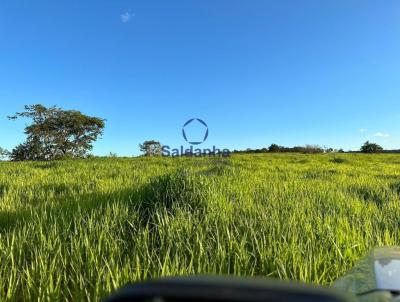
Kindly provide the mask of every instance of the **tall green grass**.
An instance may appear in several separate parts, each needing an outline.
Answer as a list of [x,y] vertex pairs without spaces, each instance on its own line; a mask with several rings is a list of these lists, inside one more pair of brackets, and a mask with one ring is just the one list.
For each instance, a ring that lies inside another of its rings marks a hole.
[[91,300],[98,300],[124,284],[153,277],[195,274],[231,274],[243,276],[253,275],[328,284],[348,270],[373,247],[379,245],[400,245],[400,157],[395,155],[369,155],[353,154],[333,155],[267,154],[234,156],[230,158],[175,158],[100,159],[43,163],[0,163],[0,300]]

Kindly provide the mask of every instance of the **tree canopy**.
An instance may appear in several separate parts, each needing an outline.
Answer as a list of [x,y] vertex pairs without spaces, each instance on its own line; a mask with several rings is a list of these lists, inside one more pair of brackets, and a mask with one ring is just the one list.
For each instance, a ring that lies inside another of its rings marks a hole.
[[160,156],[162,152],[162,147],[160,141],[150,140],[149,141],[145,141],[143,144],[139,144],[140,151],[146,156]]
[[383,151],[383,149],[380,145],[373,143],[371,143],[368,141],[364,143],[364,144],[361,148],[361,152],[366,153],[378,153]]
[[9,118],[13,120],[20,118],[27,118],[32,120],[32,123],[25,128],[25,133],[27,137],[26,141],[15,148],[11,153],[11,159],[15,161],[26,160],[51,160],[68,157],[75,158],[84,157],[93,148],[92,144],[97,138],[103,134],[103,130],[105,126],[105,120],[100,118],[87,116],[76,110],[64,110],[55,106],[48,108],[39,104],[34,105],[26,105],[23,112],[18,112]]

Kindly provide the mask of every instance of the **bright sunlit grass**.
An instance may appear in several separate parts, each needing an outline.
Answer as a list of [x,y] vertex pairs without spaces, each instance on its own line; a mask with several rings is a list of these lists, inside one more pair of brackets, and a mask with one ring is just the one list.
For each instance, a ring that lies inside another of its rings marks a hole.
[[328,284],[352,267],[354,263],[376,245],[399,245],[400,209],[400,157],[395,155],[338,154],[334,155],[267,154],[234,156],[226,159],[152,158],[122,159],[100,159],[43,163],[0,163],[0,300],[98,300],[124,284],[152,277],[193,274],[219,274],[256,275]]

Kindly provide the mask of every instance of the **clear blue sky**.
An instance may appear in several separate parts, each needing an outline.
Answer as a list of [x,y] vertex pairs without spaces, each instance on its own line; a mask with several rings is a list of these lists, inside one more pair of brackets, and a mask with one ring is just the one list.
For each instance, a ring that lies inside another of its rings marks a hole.
[[2,0],[0,6],[0,146],[10,149],[23,140],[24,122],[7,121],[6,116],[22,109],[24,104],[57,105],[67,109],[77,109],[87,114],[107,118],[107,126],[103,138],[95,144],[94,154],[106,154],[111,151],[124,155],[138,154],[138,143],[148,139],[155,139],[172,146],[185,145],[180,128],[189,118],[199,117],[209,125],[209,138],[204,147],[212,145],[234,149],[263,147],[273,143],[288,145],[319,144],[338,148],[357,149],[367,138],[389,148],[400,148],[400,1],[304,0],[250,0],[192,0],[126,1],[122,0],[82,1]]

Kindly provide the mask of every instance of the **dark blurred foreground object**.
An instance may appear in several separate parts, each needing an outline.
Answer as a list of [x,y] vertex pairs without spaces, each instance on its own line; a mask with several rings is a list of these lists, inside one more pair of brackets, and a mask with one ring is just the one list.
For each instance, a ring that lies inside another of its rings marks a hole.
[[373,250],[370,256],[363,260],[348,274],[335,282],[331,288],[305,285],[299,283],[255,278],[249,278],[205,276],[169,278],[154,280],[126,286],[104,301],[113,302],[137,301],[142,302],[181,302],[185,301],[200,302],[215,302],[224,301],[247,302],[345,302],[357,301],[368,302],[400,301],[400,248],[378,248]]

